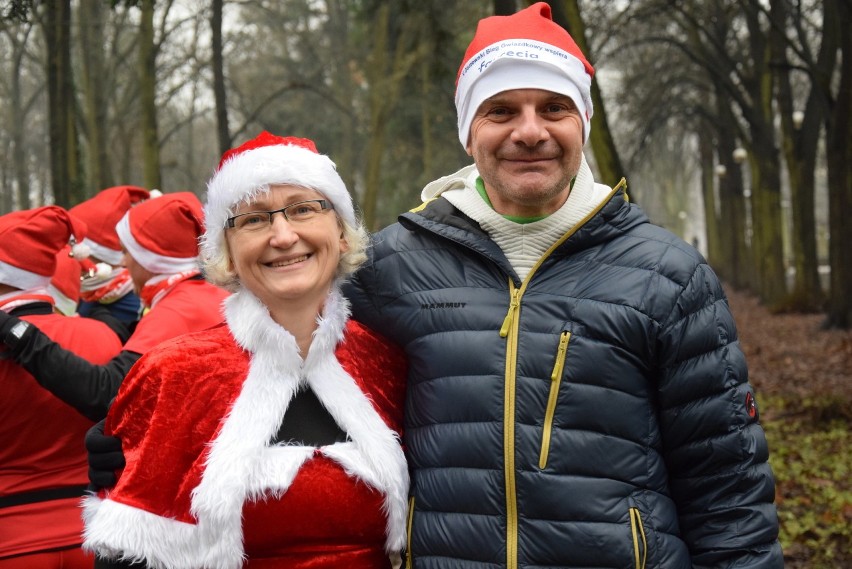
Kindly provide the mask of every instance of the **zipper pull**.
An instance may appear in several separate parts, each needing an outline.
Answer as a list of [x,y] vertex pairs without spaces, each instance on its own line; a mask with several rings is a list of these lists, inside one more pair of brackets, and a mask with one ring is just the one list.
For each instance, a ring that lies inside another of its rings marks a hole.
[[570,339],[570,332],[564,330],[561,334],[558,347],[556,363],[554,366],[551,376],[551,381],[556,381],[561,376],[568,344]]
[[508,336],[509,330],[519,306],[520,302],[519,298],[520,294],[520,290],[515,288],[513,283],[510,282],[511,295],[511,299],[508,312],[500,329],[500,337],[504,338]]

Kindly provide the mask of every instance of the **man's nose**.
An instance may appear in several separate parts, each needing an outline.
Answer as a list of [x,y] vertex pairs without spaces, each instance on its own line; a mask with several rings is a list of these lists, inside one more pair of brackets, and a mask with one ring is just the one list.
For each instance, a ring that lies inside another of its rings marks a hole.
[[548,139],[550,135],[546,127],[546,122],[533,107],[523,107],[516,118],[516,127],[512,133],[512,141],[530,146],[535,146],[541,142]]

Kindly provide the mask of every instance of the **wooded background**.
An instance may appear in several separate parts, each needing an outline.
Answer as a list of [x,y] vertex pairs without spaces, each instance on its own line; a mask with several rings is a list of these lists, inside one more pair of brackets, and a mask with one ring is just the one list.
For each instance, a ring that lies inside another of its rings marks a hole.
[[[222,151],[265,130],[278,134],[310,137],[335,160],[372,230],[393,222],[397,213],[418,205],[420,189],[428,182],[470,162],[457,140],[453,99],[457,67],[479,17],[511,13],[530,2],[507,0],[111,0],[0,0],[0,213],[52,203],[70,207],[108,186],[134,184],[167,192],[189,189],[201,196]],[[852,224],[843,219],[852,204],[852,0],[551,0],[555,20],[568,29],[596,68],[592,135],[585,151],[601,182],[611,185],[626,176],[630,195],[658,222],[698,246],[727,284],[754,292],[772,311],[824,311],[824,326],[849,328],[852,322]]]

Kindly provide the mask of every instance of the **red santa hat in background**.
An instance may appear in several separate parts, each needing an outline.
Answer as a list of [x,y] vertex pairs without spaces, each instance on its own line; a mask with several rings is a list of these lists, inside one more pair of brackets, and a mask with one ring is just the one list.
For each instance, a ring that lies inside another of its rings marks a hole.
[[47,286],[56,269],[56,254],[70,242],[74,243],[84,240],[86,233],[86,224],[59,206],[45,206],[39,208],[9,213],[0,217],[0,283],[24,290],[28,290]]
[[493,16],[480,20],[474,37],[465,53],[457,75],[455,102],[457,110],[459,139],[464,147],[468,146],[471,123],[480,105],[487,99],[501,92],[516,89],[541,89],[565,95],[572,99],[580,112],[584,125],[584,142],[588,140],[593,109],[591,94],[591,83],[594,70],[567,31],[552,21],[550,6],[544,2],[539,2],[510,16]]
[[224,235],[224,229],[228,217],[232,216],[236,206],[241,203],[248,203],[260,194],[268,192],[270,185],[286,184],[315,189],[330,201],[338,215],[351,226],[356,226],[355,210],[351,196],[330,158],[318,153],[313,141],[303,138],[277,136],[264,131],[256,137],[239,146],[224,153],[217,169],[208,183],[207,201],[205,211],[207,228],[202,243],[202,253],[206,256],[214,256],[220,248]]
[[204,229],[202,204],[196,196],[189,192],[175,192],[141,202],[127,211],[115,227],[121,243],[134,260],[147,270],[156,274],[174,274],[198,268],[198,239]]
[[66,246],[56,254],[56,267],[48,286],[48,292],[55,302],[55,306],[63,315],[70,316],[76,313],[80,298],[82,266],[75,257],[71,246]]
[[149,192],[143,188],[130,185],[125,185],[104,189],[91,198],[73,207],[69,211],[87,224],[88,232],[83,244],[89,247],[91,255],[113,266],[118,266],[121,262],[122,254],[121,247],[115,227],[128,210],[135,205],[150,198]]

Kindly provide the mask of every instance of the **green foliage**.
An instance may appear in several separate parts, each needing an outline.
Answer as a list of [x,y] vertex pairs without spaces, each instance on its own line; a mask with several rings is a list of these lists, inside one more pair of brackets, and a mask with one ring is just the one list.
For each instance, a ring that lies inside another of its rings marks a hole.
[[776,479],[776,497],[780,526],[780,537],[788,567],[852,567],[852,486],[849,482],[849,475],[852,468],[852,455],[848,451],[852,442],[849,430],[849,404],[834,397],[821,396],[800,400],[794,400],[776,396],[767,398],[766,407],[774,410],[762,420],[770,447],[770,460]]

